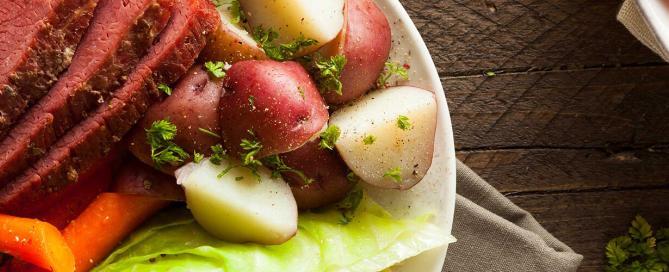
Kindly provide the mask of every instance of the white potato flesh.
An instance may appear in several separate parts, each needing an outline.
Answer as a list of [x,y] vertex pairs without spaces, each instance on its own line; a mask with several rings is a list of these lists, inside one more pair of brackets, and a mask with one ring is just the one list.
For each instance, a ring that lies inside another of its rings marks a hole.
[[272,179],[270,170],[260,166],[257,172],[260,176],[260,181],[249,169],[241,167],[234,168],[221,177],[217,176],[230,165],[239,165],[239,161],[231,160],[225,160],[219,165],[214,165],[206,159],[197,164],[191,163],[179,169],[176,173],[178,182],[185,188],[187,205],[197,222],[211,234],[223,240],[240,243],[245,242],[252,242],[270,245],[283,243],[295,235],[297,228],[297,206],[289,185],[280,178]]
[[[391,188],[404,190],[410,188],[419,182],[424,177],[431,165],[433,155],[437,113],[437,104],[433,93],[422,89],[406,86],[388,88],[373,92],[347,106],[337,111],[331,116],[330,125],[337,125],[341,130],[341,135],[335,146],[343,159],[352,171],[364,181],[372,185],[384,188]],[[398,126],[398,119],[401,115],[408,118],[411,128],[404,130]],[[386,174],[399,167],[399,180]],[[374,142],[365,144],[365,137],[375,137]]]
[[289,42],[300,37],[315,39],[319,43],[302,52],[302,54],[306,54],[312,52],[336,38],[343,27],[344,21],[343,8],[344,4],[344,0],[256,0],[239,0],[241,6],[247,16],[248,22],[252,28],[261,26],[266,29],[271,28],[279,33],[278,42],[283,43]]

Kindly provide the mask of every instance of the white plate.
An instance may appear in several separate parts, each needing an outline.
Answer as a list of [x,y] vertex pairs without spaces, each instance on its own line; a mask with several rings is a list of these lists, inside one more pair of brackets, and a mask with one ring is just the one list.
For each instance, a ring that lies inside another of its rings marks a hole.
[[[401,82],[400,85],[411,85],[435,92],[439,106],[434,158],[432,166],[423,181],[410,190],[406,191],[395,191],[368,187],[367,190],[372,197],[397,217],[412,217],[431,212],[435,213],[435,223],[442,228],[446,234],[451,235],[455,203],[456,163],[451,122],[445,94],[435,66],[428,50],[418,31],[405,10],[398,0],[375,0],[387,16],[392,28],[393,40],[393,46],[391,56],[392,61],[410,65],[410,79],[406,82]],[[447,246],[424,253],[404,262],[396,271],[414,271],[437,272],[441,271],[447,251]]]

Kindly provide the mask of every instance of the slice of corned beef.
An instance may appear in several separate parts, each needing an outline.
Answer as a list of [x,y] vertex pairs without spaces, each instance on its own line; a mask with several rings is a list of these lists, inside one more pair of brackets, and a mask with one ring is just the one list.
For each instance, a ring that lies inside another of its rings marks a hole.
[[78,123],[91,111],[108,99],[110,92],[122,85],[128,75],[152,45],[155,39],[168,22],[171,12],[172,0],[101,0],[90,27],[78,48],[68,70],[43,99],[29,111],[0,144],[0,150],[8,150],[0,155],[0,186],[23,171],[33,162],[41,157],[48,148],[69,129]]
[[27,108],[41,98],[56,81],[59,75],[69,66],[76,48],[87,28],[99,0],[13,0],[15,1],[0,1],[0,138],[4,135]]
[[189,69],[206,43],[206,34],[216,29],[221,22],[214,6],[207,0],[179,0],[175,7],[173,16],[159,39],[128,78],[124,86],[114,92],[112,99],[97,109],[95,113],[71,130],[54,145],[45,156],[19,177],[0,190],[0,212],[23,215],[24,211],[30,204],[60,193],[70,186],[78,179],[79,173],[88,171],[97,161],[108,153],[111,147],[121,139],[143,115],[150,105],[161,98],[157,88],[158,83],[172,84]]

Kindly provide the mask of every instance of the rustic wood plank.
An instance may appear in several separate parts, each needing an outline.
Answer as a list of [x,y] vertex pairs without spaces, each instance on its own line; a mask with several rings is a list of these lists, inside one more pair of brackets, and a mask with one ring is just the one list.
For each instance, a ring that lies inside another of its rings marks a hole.
[[612,146],[635,147],[646,147],[661,143],[669,143],[669,99],[669,66],[650,67],[602,68],[583,70],[501,74],[493,77],[473,76],[443,79],[454,125],[456,149],[471,149],[497,147],[531,147],[535,146],[566,147],[608,147]]
[[607,190],[613,189],[669,186],[669,149],[650,150],[646,149],[619,151],[592,149],[515,149],[513,150],[501,150],[458,152],[458,158],[466,164],[496,188],[504,193],[550,191]]
[[512,201],[533,214],[546,229],[585,257],[580,271],[603,271],[604,263],[604,247],[607,241],[614,237],[625,234],[630,222],[637,213],[643,216],[656,228],[669,227],[669,188],[661,190],[632,190],[580,193],[570,193],[542,195],[538,194],[514,196],[509,197]]
[[423,0],[417,1],[401,0],[425,39],[442,75],[480,74],[483,70],[524,70],[534,68],[576,67],[659,62],[661,60],[633,38],[614,17],[622,1],[618,0],[498,0]]

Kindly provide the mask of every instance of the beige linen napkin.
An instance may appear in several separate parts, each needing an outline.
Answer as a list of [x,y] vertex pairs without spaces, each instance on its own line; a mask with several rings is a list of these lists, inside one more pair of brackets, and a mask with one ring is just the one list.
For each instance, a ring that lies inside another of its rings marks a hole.
[[453,235],[459,239],[456,243],[449,245],[448,253],[443,271],[454,272],[529,272],[548,271],[563,272],[576,271],[583,257],[572,250],[545,230],[531,215],[514,204],[500,193],[464,164],[458,161],[457,168],[457,193]]
[[623,4],[617,16],[617,18],[636,38],[666,61],[669,61],[669,54],[660,41],[654,32],[652,27],[640,8],[637,1],[648,1],[646,0],[626,0]]

